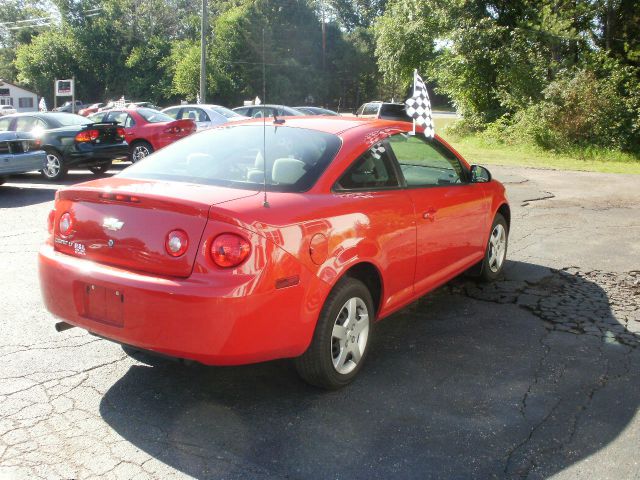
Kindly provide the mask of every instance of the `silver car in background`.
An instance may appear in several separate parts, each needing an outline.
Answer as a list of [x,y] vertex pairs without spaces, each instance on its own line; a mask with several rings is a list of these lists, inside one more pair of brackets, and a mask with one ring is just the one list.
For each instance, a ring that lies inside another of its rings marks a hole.
[[14,174],[24,173],[32,171],[42,170],[46,163],[46,153],[41,148],[39,140],[35,139],[34,136],[26,132],[0,132],[0,185],[6,181],[6,176]]
[[204,130],[212,127],[230,122],[242,120],[248,118],[222,106],[207,104],[192,104],[190,105],[182,105],[169,107],[162,110],[162,112],[177,120],[182,119],[189,119],[195,122],[198,131]]

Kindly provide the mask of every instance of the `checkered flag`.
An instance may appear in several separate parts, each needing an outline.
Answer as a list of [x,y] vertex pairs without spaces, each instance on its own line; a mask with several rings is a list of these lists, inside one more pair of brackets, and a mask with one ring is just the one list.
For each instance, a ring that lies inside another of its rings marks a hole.
[[380,159],[382,155],[386,150],[382,143],[380,142],[373,145],[370,149],[371,153],[373,157],[379,160]]
[[433,137],[435,133],[430,102],[426,86],[424,82],[414,69],[414,78],[413,95],[405,101],[406,111],[409,116],[414,119],[414,126],[416,124],[424,127],[424,134],[428,137]]
[[121,96],[122,97],[113,103],[115,109],[121,109],[125,108],[126,104],[126,102],[124,96],[125,95]]

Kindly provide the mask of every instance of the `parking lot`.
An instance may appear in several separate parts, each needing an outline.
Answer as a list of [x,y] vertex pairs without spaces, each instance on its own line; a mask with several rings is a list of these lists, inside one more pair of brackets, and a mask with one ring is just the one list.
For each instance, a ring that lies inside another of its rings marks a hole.
[[[0,305],[0,478],[289,478],[293,479],[450,478],[640,478],[640,177],[517,168],[491,167],[492,174],[506,184],[513,214],[506,278],[494,284],[478,284],[467,278],[457,279],[380,324],[367,363],[356,382],[342,390],[328,393],[303,384],[287,360],[242,367],[217,368],[182,364],[137,353],[129,356],[120,346],[76,329],[56,334],[53,320],[41,303],[37,274],[37,250],[46,235],[46,219],[57,187],[32,174],[12,177],[0,190],[2,301]],[[89,172],[71,172],[67,184],[94,178]]]

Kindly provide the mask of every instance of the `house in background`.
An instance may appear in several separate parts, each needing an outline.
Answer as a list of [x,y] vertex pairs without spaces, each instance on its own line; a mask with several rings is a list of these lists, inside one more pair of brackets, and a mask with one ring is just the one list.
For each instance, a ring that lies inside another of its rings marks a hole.
[[38,110],[38,96],[34,93],[0,79],[0,105],[11,105],[19,112],[32,112]]

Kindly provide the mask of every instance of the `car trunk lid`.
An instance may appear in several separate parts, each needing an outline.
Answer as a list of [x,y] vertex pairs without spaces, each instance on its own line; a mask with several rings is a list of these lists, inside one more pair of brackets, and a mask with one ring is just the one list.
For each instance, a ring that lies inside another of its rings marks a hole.
[[[202,233],[206,225],[209,209],[214,205],[257,194],[253,191],[170,182],[147,181],[111,178],[67,188],[59,192],[54,223],[54,239],[55,249],[63,253],[132,270],[167,276],[188,277],[192,271]],[[173,257],[168,254],[165,247],[167,236],[172,230],[181,230],[188,235],[188,247],[185,253],[179,257]],[[64,236],[60,229],[60,218],[65,213],[69,213],[72,220],[71,232]]]

